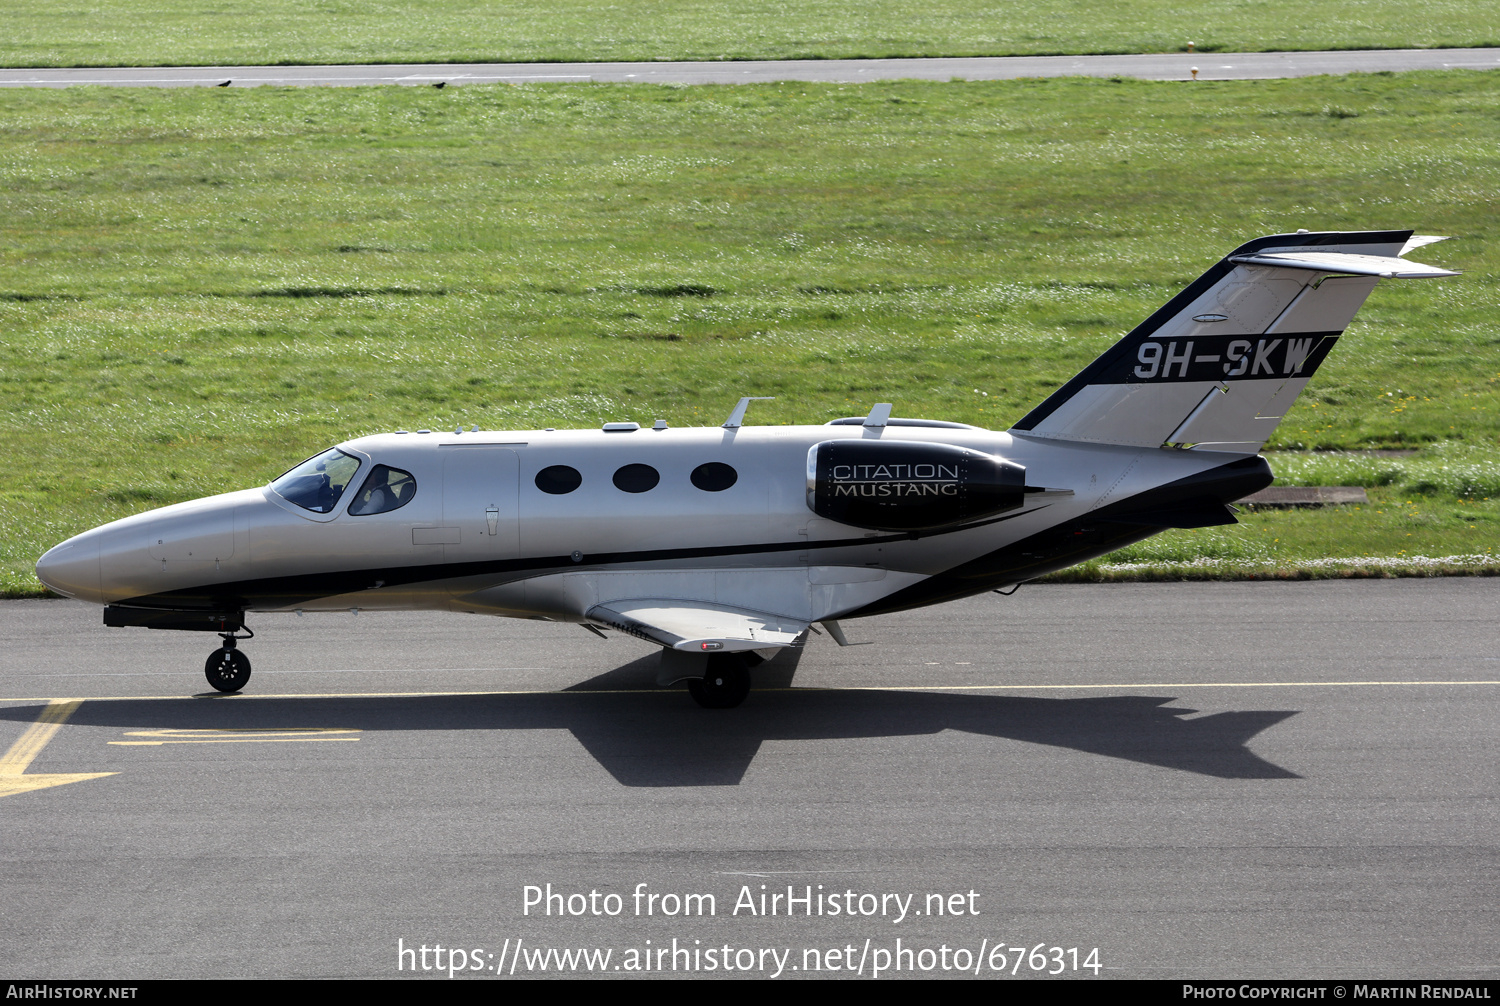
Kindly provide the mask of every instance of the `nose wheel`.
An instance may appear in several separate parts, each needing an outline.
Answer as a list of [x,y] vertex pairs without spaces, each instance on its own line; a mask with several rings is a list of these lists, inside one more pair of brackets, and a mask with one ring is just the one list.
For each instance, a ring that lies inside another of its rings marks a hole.
[[738,654],[714,654],[709,656],[707,669],[703,677],[688,679],[687,684],[689,694],[701,707],[713,709],[732,708],[741,704],[748,695],[750,688],[750,673],[746,661]]
[[237,640],[252,638],[253,634],[241,637],[226,633],[220,635],[224,645],[208,657],[205,666],[205,675],[210,686],[221,692],[230,693],[239,691],[247,684],[251,674],[250,660],[237,647]]

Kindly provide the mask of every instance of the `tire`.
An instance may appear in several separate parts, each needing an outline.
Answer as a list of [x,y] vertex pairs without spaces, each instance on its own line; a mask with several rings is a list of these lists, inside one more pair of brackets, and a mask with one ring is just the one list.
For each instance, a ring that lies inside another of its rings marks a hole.
[[205,664],[205,675],[210,686],[221,692],[231,693],[241,690],[247,683],[251,674],[251,665],[247,657],[237,649],[221,648],[210,655]]
[[703,677],[688,680],[688,690],[694,701],[703,708],[716,709],[734,708],[741,704],[748,695],[751,685],[749,668],[742,657],[737,654],[716,654],[709,657],[708,667]]

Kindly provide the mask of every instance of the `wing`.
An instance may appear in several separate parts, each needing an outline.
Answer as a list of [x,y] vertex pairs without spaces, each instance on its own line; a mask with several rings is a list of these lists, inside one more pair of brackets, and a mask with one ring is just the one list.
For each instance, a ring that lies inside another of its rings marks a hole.
[[729,652],[776,648],[792,646],[800,635],[808,629],[809,622],[775,614],[694,601],[646,598],[608,601],[590,608],[585,615],[591,621],[675,650]]

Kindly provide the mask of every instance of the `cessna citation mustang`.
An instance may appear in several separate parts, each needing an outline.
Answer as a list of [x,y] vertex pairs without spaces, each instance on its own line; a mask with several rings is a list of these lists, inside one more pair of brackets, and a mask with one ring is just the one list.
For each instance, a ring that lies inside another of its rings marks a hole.
[[892,418],[890,404],[821,426],[745,427],[746,398],[720,428],[672,428],[613,421],[596,430],[398,432],[357,438],[315,455],[267,485],[141,513],[80,534],[45,553],[36,575],[59,594],[103,604],[105,625],[217,632],[224,644],[207,659],[208,682],[225,693],[245,687],[251,666],[237,644],[248,613],[353,610],[448,610],[579,623],[590,631],[615,630],[663,647],[660,684],[684,681],[701,706],[730,708],[745,699],[752,665],[802,642],[814,622],[847,646],[840,622],[1005,588],[1104,554],[1164,530],[1235,523],[1231,503],[1269,484],[1274,476],[1259,451],[1380,278],[1455,275],[1400,256],[1437,238],[1390,232],[1283,234],[1249,241],[1222,260],[1004,433],[953,422]]

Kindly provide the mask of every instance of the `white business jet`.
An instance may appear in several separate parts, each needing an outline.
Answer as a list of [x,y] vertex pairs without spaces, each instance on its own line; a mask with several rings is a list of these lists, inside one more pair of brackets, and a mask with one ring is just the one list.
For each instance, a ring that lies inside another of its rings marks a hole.
[[730,708],[745,699],[753,665],[803,641],[816,622],[843,646],[842,621],[1009,588],[1169,529],[1235,523],[1229,504],[1271,483],[1272,471],[1258,452],[1380,279],[1456,275],[1400,256],[1435,239],[1394,232],[1276,234],[1241,245],[1004,433],[952,422],[892,417],[890,404],[821,426],[747,427],[745,398],[719,428],[673,428],[612,421],[595,430],[394,432],[352,439],[315,455],[268,485],[144,512],[72,537],[40,558],[36,575],[59,594],[105,605],[105,625],[216,632],[223,642],[205,665],[211,686],[230,693],[246,686],[251,665],[237,644],[248,613],[356,610],[447,610],[578,623],[591,631],[615,630],[662,647],[661,685],[684,681],[700,705]]

